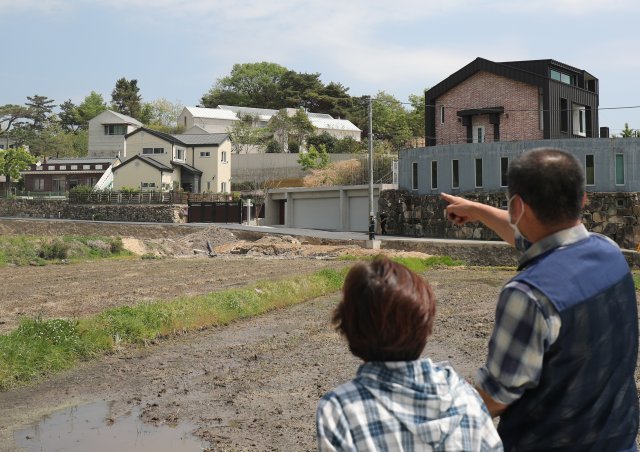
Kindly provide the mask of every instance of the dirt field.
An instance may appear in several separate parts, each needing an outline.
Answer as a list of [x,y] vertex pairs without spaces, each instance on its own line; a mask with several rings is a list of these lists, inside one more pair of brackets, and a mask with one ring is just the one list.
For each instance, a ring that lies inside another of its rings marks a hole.
[[[302,451],[315,449],[315,408],[317,401],[326,391],[352,377],[359,363],[351,356],[342,340],[329,326],[329,317],[338,295],[333,295],[230,325],[170,339],[145,348],[121,350],[31,387],[0,393],[0,450],[16,450],[13,432],[57,409],[104,400],[112,402],[108,419],[115,423],[126,413],[139,410],[141,419],[152,424],[192,423],[196,435],[207,443],[211,450],[283,450]],[[134,303],[142,299],[167,298],[184,293],[202,293],[265,278],[271,278],[346,264],[326,258],[343,251],[299,244],[289,240],[264,239],[259,245],[219,239],[216,258],[175,253],[180,256],[156,260],[106,261],[43,267],[0,268],[0,314],[5,332],[14,326],[19,314],[51,316],[83,316],[114,305]],[[514,273],[504,270],[452,268],[430,270],[426,276],[434,288],[438,303],[434,333],[425,353],[436,361],[449,360],[463,376],[470,376],[483,362],[492,325],[496,297],[502,285]],[[136,239],[146,250],[163,244],[144,237],[144,230]],[[207,232],[210,241],[223,236],[212,230]],[[201,238],[181,248],[187,249],[203,242]],[[193,232],[171,236],[177,242]],[[154,240],[168,239],[160,233]]]

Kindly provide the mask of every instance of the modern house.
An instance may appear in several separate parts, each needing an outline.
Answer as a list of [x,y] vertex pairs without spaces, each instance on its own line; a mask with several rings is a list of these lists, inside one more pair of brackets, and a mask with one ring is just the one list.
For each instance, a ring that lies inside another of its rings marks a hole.
[[119,157],[123,159],[127,157],[124,139],[125,135],[144,125],[135,118],[110,110],[106,110],[90,120],[88,130],[89,134],[88,149],[88,157]]
[[[178,118],[178,124],[189,130],[194,126],[198,126],[210,133],[228,132],[234,123],[247,116],[252,117],[254,127],[266,127],[273,116],[277,114],[279,110],[220,105],[216,108],[185,107]],[[362,130],[346,119],[337,119],[327,114],[305,112],[309,120],[319,134],[325,132],[338,139],[350,138],[360,142]],[[292,117],[298,109],[286,108],[287,114]],[[254,147],[253,152],[259,152]]]
[[46,158],[31,165],[29,169],[21,171],[26,191],[64,193],[79,185],[84,185],[94,187],[112,167],[120,162],[119,158],[107,157],[90,157],[86,158]]
[[488,142],[599,137],[598,113],[599,91],[598,79],[586,71],[551,59],[495,63],[483,58],[477,58],[425,92],[425,119],[427,146]]
[[139,188],[143,190],[174,190],[180,188],[193,193],[210,192],[229,192],[231,175],[230,164],[231,144],[227,134],[221,133],[195,133],[172,135],[160,132],[145,127],[141,127],[124,136],[126,152],[129,157],[113,169],[113,187],[117,190],[126,187]]

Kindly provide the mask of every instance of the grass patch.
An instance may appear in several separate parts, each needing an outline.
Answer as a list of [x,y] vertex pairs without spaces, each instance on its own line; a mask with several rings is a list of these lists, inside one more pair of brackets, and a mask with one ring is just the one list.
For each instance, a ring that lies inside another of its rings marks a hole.
[[[162,337],[212,326],[225,325],[235,320],[259,315],[268,311],[297,303],[341,290],[348,268],[340,270],[325,269],[312,274],[274,281],[263,281],[247,287],[215,292],[200,296],[182,297],[169,301],[141,303],[133,307],[125,306],[107,310],[95,316],[80,320],[51,319],[23,319],[19,327],[11,333],[0,336],[0,391],[29,383],[61,370],[71,368],[78,361],[111,351],[117,347],[127,344],[141,345]],[[424,259],[409,258],[397,260],[418,272],[435,265],[460,265],[447,258],[432,258]]]
[[[418,273],[424,272],[430,268],[441,266],[461,266],[465,265],[464,261],[452,259],[450,256],[432,256],[423,259],[412,257],[395,257],[391,259],[394,261],[400,263],[412,270]],[[370,261],[382,255],[370,256],[343,255],[339,259],[349,261]]]
[[65,261],[69,262],[119,257],[132,256],[130,252],[125,250],[121,237],[93,237],[77,236],[47,237],[25,236],[2,236],[0,240],[0,266],[11,265],[43,265]]
[[632,273],[634,284],[636,290],[640,290],[640,272],[634,271]]

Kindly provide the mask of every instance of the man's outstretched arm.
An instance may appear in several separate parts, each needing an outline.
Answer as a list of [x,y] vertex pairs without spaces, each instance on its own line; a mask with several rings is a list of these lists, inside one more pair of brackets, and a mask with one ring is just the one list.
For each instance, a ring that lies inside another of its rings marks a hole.
[[439,197],[448,203],[446,210],[448,219],[458,225],[463,225],[469,222],[479,221],[494,231],[505,241],[513,245],[515,241],[514,233],[509,223],[508,211],[477,202],[471,201],[461,197],[450,195],[442,192]]

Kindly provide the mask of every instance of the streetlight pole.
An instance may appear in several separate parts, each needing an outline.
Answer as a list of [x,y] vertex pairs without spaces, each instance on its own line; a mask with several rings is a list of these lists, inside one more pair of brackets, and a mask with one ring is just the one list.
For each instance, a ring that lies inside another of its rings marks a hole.
[[372,97],[368,96],[368,119],[369,137],[368,141],[369,161],[369,239],[374,241],[375,235],[375,222],[373,188],[373,143],[372,120]]

